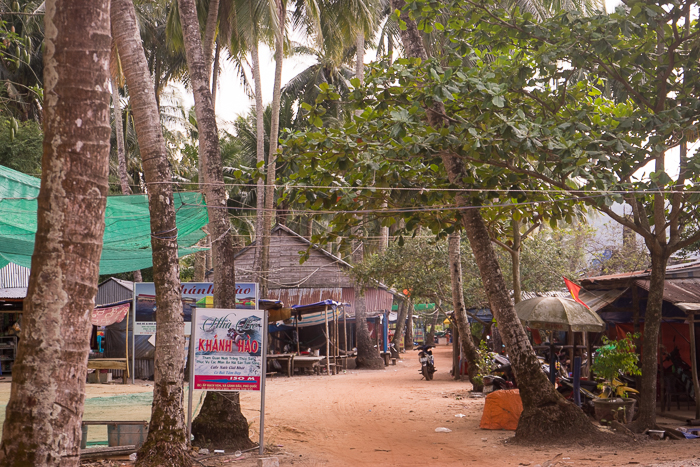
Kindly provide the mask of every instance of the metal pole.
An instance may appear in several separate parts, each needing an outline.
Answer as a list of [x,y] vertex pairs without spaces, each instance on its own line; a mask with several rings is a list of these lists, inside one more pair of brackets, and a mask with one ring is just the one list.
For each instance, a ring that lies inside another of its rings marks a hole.
[[383,351],[385,354],[388,350],[388,313],[385,311],[383,314],[383,339],[382,348],[383,346]]
[[324,309],[324,316],[326,335],[326,360],[327,372],[330,377],[330,350],[329,329],[327,312],[328,310],[327,304]]
[[188,408],[187,431],[187,445],[191,444],[192,421],[193,411],[193,389],[194,381],[195,355],[194,348],[195,350],[194,340],[196,329],[196,313],[197,307],[193,307],[192,310],[190,339],[189,344],[189,353],[190,367],[188,389]]
[[259,454],[264,455],[264,427],[265,405],[266,366],[266,361],[268,341],[267,335],[268,333],[268,311],[265,309],[264,314],[262,338],[263,339],[261,352],[262,364],[261,391],[261,401],[260,422],[259,445]]

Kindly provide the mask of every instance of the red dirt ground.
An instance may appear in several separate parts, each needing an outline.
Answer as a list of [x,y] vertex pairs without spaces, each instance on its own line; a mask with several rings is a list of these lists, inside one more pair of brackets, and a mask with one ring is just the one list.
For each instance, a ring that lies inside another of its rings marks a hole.
[[[604,446],[581,446],[574,440],[563,446],[526,447],[509,444],[507,440],[513,436],[513,432],[480,430],[479,426],[484,400],[469,398],[471,384],[452,380],[449,374],[451,362],[451,346],[440,345],[434,352],[438,370],[433,381],[420,380],[417,352],[402,354],[403,360],[380,371],[363,371],[353,370],[333,376],[277,376],[268,379],[266,399],[265,443],[270,453],[265,455],[277,457],[281,466],[462,466],[467,465],[488,466],[614,466],[631,465],[700,466],[700,440],[631,442],[626,445]],[[221,466],[257,466],[257,451],[237,457],[229,454],[219,458],[198,456],[194,465]],[[242,406],[251,426],[251,439],[258,441],[259,415],[259,395],[242,393]],[[450,428],[451,433],[435,433],[437,427]]]

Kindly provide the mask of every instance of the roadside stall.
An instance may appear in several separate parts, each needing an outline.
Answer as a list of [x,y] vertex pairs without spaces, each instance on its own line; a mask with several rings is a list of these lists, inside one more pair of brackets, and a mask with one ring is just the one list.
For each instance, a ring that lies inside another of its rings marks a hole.
[[[329,299],[308,305],[296,305],[291,307],[291,314],[289,318],[276,321],[270,319],[269,332],[274,335],[275,346],[283,354],[293,353],[291,360],[293,374],[295,369],[310,369],[316,372],[323,366],[329,375],[337,372],[341,366],[347,369],[347,358],[350,353],[348,349],[347,318],[344,312],[348,303],[340,303]],[[325,355],[321,355],[321,349],[325,349]]]

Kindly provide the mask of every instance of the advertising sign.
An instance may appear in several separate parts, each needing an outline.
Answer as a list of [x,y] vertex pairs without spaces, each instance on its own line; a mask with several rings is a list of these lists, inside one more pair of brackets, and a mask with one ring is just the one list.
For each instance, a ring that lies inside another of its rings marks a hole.
[[[157,311],[155,287],[154,283],[134,283],[135,318],[134,335],[153,335],[156,330],[156,315]],[[181,294],[185,325],[185,335],[190,335],[191,328],[192,308],[197,307],[204,307],[211,306],[213,299],[214,287],[213,283],[199,283],[192,282],[181,284]],[[236,308],[245,309],[257,309],[257,284],[253,283],[236,284]]]
[[192,342],[194,357],[194,389],[222,391],[261,390],[263,371],[263,357],[266,353],[264,348],[263,331],[265,323],[265,312],[261,310],[219,309],[197,308],[193,325],[193,337]]

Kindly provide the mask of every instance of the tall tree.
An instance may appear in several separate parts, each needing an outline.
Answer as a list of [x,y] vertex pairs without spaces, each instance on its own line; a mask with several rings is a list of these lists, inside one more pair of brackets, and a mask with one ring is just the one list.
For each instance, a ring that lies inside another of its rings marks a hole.
[[[212,240],[214,275],[214,306],[218,308],[235,308],[236,302],[233,235],[231,233],[232,228],[228,216],[217,125],[209,85],[207,63],[203,53],[195,0],[178,0],[180,19],[189,72],[195,100],[195,110],[198,124],[200,156],[203,160],[204,173],[203,178],[209,217],[209,230]],[[249,447],[251,443],[248,437],[248,428],[246,420],[241,412],[238,392],[226,395],[214,392],[208,392],[199,415],[193,424],[193,434],[199,438],[223,443],[231,447]],[[221,417],[221,413],[225,413],[226,417]]]
[[453,316],[458,329],[461,346],[468,363],[468,373],[471,383],[475,385],[478,368],[477,367],[477,351],[473,339],[464,301],[462,265],[461,257],[460,234],[456,232],[449,235],[448,242],[448,256],[452,288]]
[[[467,235],[481,275],[493,313],[497,321],[518,382],[523,403],[523,412],[515,435],[523,438],[566,433],[594,433],[594,428],[579,408],[565,401],[549,382],[541,370],[540,365],[512,304],[483,218],[478,208],[461,210],[461,221]],[[392,0],[392,5],[401,12],[400,18],[405,26],[401,32],[405,52],[408,57],[424,60],[428,59],[415,19],[411,18],[403,0]],[[450,181],[457,187],[464,186],[463,180],[468,176],[464,162],[455,152],[446,151],[439,154]],[[427,122],[435,129],[450,127],[443,102],[435,102],[427,110]],[[469,207],[473,203],[466,193],[454,195],[458,207]]]
[[184,466],[189,464],[183,406],[184,386],[183,375],[185,363],[182,305],[180,297],[176,215],[173,201],[172,176],[160,122],[158,106],[137,23],[135,9],[131,0],[112,0],[112,24],[119,26],[112,28],[113,35],[119,49],[126,81],[130,85],[131,103],[148,191],[154,279],[158,312],[156,316],[158,330],[156,337],[154,391],[152,411],[147,440],[139,452],[137,466]]
[[0,464],[7,466],[79,466],[79,451],[89,345],[90,317],[97,288],[108,183],[110,122],[109,93],[110,20],[108,0],[47,0],[45,14],[44,91],[44,145],[41,187],[38,200],[37,231],[21,334],[14,367],[10,399],[7,406],[0,450]]
[[264,199],[264,213],[262,237],[262,264],[261,285],[261,296],[266,297],[268,290],[270,235],[272,228],[274,213],[274,203],[275,193],[274,186],[276,182],[276,165],[280,120],[281,95],[285,37],[286,13],[286,3],[282,0],[275,0],[275,9],[277,17],[277,27],[274,32],[275,56],[275,69],[273,95],[271,107],[271,118],[268,159],[266,169],[267,180]]

